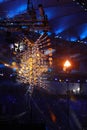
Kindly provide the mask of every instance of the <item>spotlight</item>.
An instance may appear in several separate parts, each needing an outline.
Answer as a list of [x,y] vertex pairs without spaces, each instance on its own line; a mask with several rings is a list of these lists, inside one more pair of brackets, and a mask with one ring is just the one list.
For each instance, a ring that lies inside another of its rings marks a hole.
[[77,80],[78,84],[80,81],[81,80]]

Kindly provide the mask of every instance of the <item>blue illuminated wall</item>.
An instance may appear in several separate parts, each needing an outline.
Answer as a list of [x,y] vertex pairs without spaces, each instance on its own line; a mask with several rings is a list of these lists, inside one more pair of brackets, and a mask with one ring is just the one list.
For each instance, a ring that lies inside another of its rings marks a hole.
[[4,2],[4,0],[0,0],[0,3]]
[[80,31],[78,32],[81,40],[85,39],[86,37],[87,39],[87,23],[84,24],[78,27],[80,28],[78,30]]
[[[55,33],[55,34],[60,36],[66,40],[72,41],[83,40],[87,37],[87,12],[81,12],[83,11],[78,12],[78,6],[76,9],[75,5],[71,6],[63,5],[62,10],[61,8],[58,4],[57,6],[53,7],[52,6],[47,8],[44,8],[45,12],[45,14],[47,14],[49,22],[49,26],[51,27],[51,32]],[[3,5],[3,9],[7,10],[6,15],[7,16],[11,18],[12,18],[17,15],[22,13],[27,10],[27,0],[22,0],[24,1],[20,0],[0,0],[0,4],[2,2],[4,3],[5,1],[4,7]],[[39,11],[37,8],[36,11],[38,14],[39,16]],[[50,35],[50,32],[47,34]],[[35,3],[35,2],[36,1],[32,2]],[[7,1],[9,2],[6,2]]]
[[19,13],[23,13],[23,10],[24,12],[27,8],[27,5],[26,4],[24,5],[19,6],[21,7],[16,8],[13,10],[8,12],[7,16],[11,18],[15,16],[16,15],[21,14]]
[[9,0],[0,0],[0,3],[4,3],[8,1],[11,1]]
[[6,17],[11,17],[11,18],[15,16],[24,12],[27,8],[27,0],[22,0],[24,1],[20,0],[0,0],[0,16],[3,17],[1,16]]

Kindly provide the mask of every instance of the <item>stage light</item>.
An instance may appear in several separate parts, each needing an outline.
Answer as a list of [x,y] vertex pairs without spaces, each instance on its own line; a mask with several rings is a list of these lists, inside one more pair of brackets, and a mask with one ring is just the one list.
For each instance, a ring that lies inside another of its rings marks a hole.
[[78,84],[80,81],[81,80],[77,80]]
[[4,76],[4,74],[2,73],[0,73],[0,76]]
[[66,83],[67,82],[70,80],[66,79]]
[[6,63],[5,62],[4,66],[9,67],[10,65]]
[[61,78],[60,80],[59,78],[59,82],[62,82]]
[[55,78],[55,82],[56,81],[59,79]]

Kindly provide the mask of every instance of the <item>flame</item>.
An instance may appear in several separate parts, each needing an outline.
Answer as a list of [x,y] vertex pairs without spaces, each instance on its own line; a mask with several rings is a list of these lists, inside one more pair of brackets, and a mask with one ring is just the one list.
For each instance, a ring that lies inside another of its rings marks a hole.
[[68,67],[67,68],[71,66],[71,64],[67,59],[64,64],[64,67]]
[[65,71],[72,66],[71,65],[71,64],[69,60],[66,60],[64,64],[63,69]]

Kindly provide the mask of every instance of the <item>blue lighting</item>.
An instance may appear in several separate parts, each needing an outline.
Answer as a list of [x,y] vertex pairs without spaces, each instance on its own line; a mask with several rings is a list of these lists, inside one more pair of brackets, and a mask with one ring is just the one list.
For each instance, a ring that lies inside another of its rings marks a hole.
[[87,39],[87,27],[86,29],[85,27],[84,32],[83,31],[80,37],[81,40],[85,39],[86,37]]
[[5,28],[4,27],[0,27],[0,30],[5,30]]
[[67,41],[76,42],[77,40],[77,38],[72,36],[68,36],[66,39]]
[[4,0],[0,0],[0,3],[4,2]]
[[[45,8],[45,11],[47,15],[49,20],[51,20],[56,17],[57,17],[58,14],[58,7],[48,7],[50,8]],[[56,11],[57,13],[55,13]]]
[[80,32],[78,32],[80,39],[81,40],[82,40],[86,38],[87,38],[87,23],[83,24],[78,27],[78,31]]
[[71,15],[68,16],[66,16],[59,18],[61,19],[56,19],[52,20],[54,21],[52,24],[53,28],[54,26],[53,30],[55,33],[56,34],[60,34],[60,33],[64,35],[66,32],[68,36],[69,33],[66,31],[70,29],[72,28],[70,27],[74,26],[74,23],[72,22],[71,21],[77,17],[74,15],[69,16]]
[[28,26],[23,26],[20,28],[24,29],[28,28]]
[[18,69],[14,68],[13,67],[13,71],[16,71]]
[[0,64],[0,68],[6,67],[2,64]]
[[23,13],[23,11],[26,11],[27,7],[26,3],[25,5],[23,5],[18,8],[14,10],[9,12],[7,15],[8,17],[12,18],[17,15],[21,13]]
[[[77,41],[77,38],[73,36],[71,36],[69,35],[67,36],[67,35],[63,35],[61,34],[56,36],[56,38],[61,38],[68,41],[75,42]],[[61,35],[62,35],[62,36]]]
[[39,34],[43,35],[44,33],[44,32],[40,30],[39,33]]
[[76,37],[72,37],[71,36],[70,41],[73,42],[77,41],[77,38]]
[[52,69],[50,68],[48,68],[48,72],[52,72]]
[[9,0],[0,0],[0,3],[7,2]]
[[57,31],[55,31],[56,36],[57,35],[63,32],[64,30],[64,28],[60,27],[62,28],[57,29]]
[[[74,29],[70,30],[72,31],[73,34],[71,35],[68,31],[69,27],[71,29],[72,25],[71,24],[69,25],[66,24],[64,25],[63,26],[61,22],[60,25],[59,24],[56,30],[55,30],[55,34],[61,36],[62,36],[62,38],[68,41],[74,42],[78,40],[78,36],[79,37],[81,41],[82,40],[86,38],[87,38],[87,24],[84,24],[77,27],[76,30],[72,30]],[[78,30],[76,34],[77,35],[76,37],[75,34],[73,32],[75,31]],[[54,24],[54,29],[55,29],[55,25]]]
[[51,32],[47,32],[47,33],[49,37],[52,33]]
[[[44,33],[45,32],[41,30],[40,29],[39,34],[43,35]],[[49,37],[52,33],[48,31],[47,34]]]

